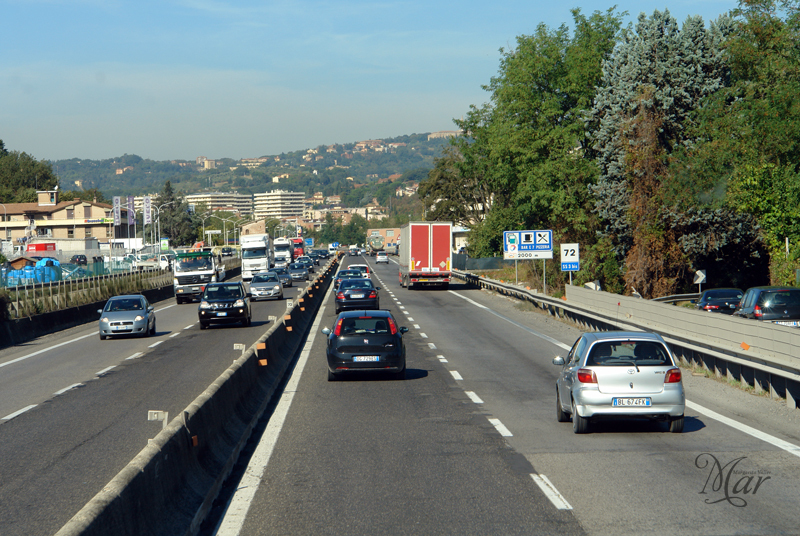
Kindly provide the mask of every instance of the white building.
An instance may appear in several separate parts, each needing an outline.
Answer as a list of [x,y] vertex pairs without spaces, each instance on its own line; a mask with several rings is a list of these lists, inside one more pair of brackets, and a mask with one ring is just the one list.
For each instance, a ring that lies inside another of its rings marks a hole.
[[298,218],[303,216],[304,200],[306,196],[305,192],[291,192],[279,190],[269,192],[253,194],[253,208],[255,220],[266,219],[275,219]]
[[253,199],[251,195],[232,193],[208,192],[206,193],[190,194],[185,196],[185,200],[193,209],[201,204],[206,206],[207,209],[213,211],[226,211],[235,212],[242,216],[251,215],[253,212]]

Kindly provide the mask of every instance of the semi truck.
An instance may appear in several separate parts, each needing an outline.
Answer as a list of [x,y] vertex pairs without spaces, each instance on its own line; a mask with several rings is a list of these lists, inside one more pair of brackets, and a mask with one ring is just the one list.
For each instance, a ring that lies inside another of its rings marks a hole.
[[418,288],[436,287],[447,289],[449,285],[451,272],[451,256],[452,222],[411,222],[401,227],[399,246],[399,279],[401,286],[409,289]]
[[367,240],[367,248],[370,256],[374,256],[376,253],[384,250],[385,243],[385,239],[381,234],[377,234],[370,236]]
[[273,253],[269,235],[265,233],[260,234],[244,235],[240,236],[240,243],[242,255],[242,279],[245,281],[250,281],[254,275],[262,271],[266,271],[274,266]]
[[274,266],[279,267],[285,267],[293,261],[293,249],[294,247],[289,238],[275,238],[273,242],[274,254]]
[[201,250],[177,252],[174,267],[174,287],[177,304],[193,301],[201,296],[207,284],[224,281],[225,277],[225,270],[223,265],[217,261],[218,257],[213,254],[210,248],[202,248]]

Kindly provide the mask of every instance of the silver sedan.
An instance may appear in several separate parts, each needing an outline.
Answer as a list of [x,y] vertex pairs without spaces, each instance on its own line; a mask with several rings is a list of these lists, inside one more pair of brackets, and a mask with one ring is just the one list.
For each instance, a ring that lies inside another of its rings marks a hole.
[[108,337],[126,335],[135,335],[143,337],[156,334],[156,319],[154,308],[143,295],[124,295],[110,298],[103,309],[97,310],[101,317],[99,323],[99,337],[101,341]]
[[626,418],[645,418],[666,421],[671,432],[682,433],[684,422],[685,398],[680,369],[668,346],[658,333],[618,332],[585,333],[576,341],[566,358],[558,356],[552,362],[562,368],[556,383],[557,406],[556,411],[558,422],[567,422],[571,417],[575,433],[587,433],[590,422],[603,419]]
[[273,272],[261,272],[253,276],[249,288],[252,295],[252,300],[255,301],[268,298],[283,299],[283,285],[278,275]]

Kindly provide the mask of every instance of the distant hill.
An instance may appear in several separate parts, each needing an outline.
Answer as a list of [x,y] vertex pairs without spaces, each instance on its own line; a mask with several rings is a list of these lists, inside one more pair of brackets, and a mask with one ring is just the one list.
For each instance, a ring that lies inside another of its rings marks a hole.
[[[72,190],[97,188],[107,197],[118,195],[141,195],[160,192],[168,179],[175,189],[186,194],[204,191],[234,191],[247,194],[278,189],[305,192],[309,195],[321,191],[325,196],[340,195],[345,206],[362,206],[377,197],[380,202],[386,202],[400,182],[418,181],[426,177],[434,162],[448,143],[447,137],[429,137],[429,133],[423,133],[298,150],[294,152],[260,156],[261,162],[245,161],[249,168],[240,161],[206,155],[214,164],[207,170],[202,162],[181,160],[155,161],[128,154],[106,160],[60,160],[51,162],[63,189]],[[401,174],[396,184],[387,183],[385,179]]]

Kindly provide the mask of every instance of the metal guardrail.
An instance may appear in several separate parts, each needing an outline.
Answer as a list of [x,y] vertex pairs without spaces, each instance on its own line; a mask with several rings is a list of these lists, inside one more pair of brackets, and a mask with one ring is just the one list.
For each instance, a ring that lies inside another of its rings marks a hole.
[[[604,296],[606,300],[613,300],[617,313],[612,315],[590,306],[576,304],[530,291],[517,285],[508,284],[472,274],[454,270],[453,276],[478,286],[530,302],[554,316],[576,322],[581,328],[596,331],[620,330],[653,331],[662,335],[684,366],[700,367],[719,377],[751,387],[756,393],[767,392],[771,398],[784,399],[789,408],[796,409],[800,400],[800,360],[793,354],[800,337],[800,329],[743,320],[725,330],[724,322],[732,320],[728,316],[674,307],[676,315],[694,315],[686,322],[691,323],[693,318],[704,319],[704,323],[695,323],[701,328],[696,332],[705,332],[705,337],[682,331],[680,325],[666,315],[649,318],[635,307],[663,307],[664,303],[652,305],[651,301],[622,296]],[[743,338],[749,338],[753,345],[725,339],[735,332]],[[574,287],[574,292],[592,295],[599,292]],[[771,352],[767,350],[766,341],[771,333],[774,339]],[[720,333],[710,334],[718,324]]]

